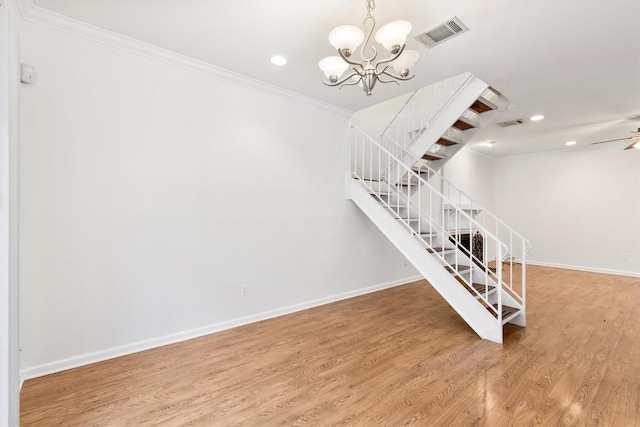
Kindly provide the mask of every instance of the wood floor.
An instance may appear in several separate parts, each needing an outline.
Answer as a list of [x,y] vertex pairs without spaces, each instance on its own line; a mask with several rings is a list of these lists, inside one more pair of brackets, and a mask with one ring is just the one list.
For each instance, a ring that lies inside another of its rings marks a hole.
[[640,426],[640,279],[532,266],[528,268],[528,328],[506,325],[504,346],[480,340],[426,282],[418,282],[177,344],[27,381],[21,396],[22,426],[277,426],[281,425],[348,426],[408,425],[425,426]]

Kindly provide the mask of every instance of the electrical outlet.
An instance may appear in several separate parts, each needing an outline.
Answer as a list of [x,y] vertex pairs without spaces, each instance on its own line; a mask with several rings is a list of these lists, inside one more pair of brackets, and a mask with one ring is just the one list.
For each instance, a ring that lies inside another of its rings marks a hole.
[[242,284],[241,295],[244,297],[248,296],[248,286],[249,285],[245,284],[243,286]]
[[627,259],[627,255],[626,253],[622,253],[621,256],[622,261],[626,261]]

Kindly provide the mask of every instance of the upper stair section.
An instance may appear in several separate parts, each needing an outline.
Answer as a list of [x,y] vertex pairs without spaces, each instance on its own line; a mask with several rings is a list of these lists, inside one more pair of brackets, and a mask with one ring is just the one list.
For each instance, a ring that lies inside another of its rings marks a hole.
[[381,133],[381,143],[391,154],[406,164],[416,165],[415,159],[421,159],[427,162],[432,169],[438,170],[466,144],[480,128],[486,125],[502,110],[510,104],[509,100],[476,76],[470,73],[464,73],[417,90],[408,98],[391,121]]

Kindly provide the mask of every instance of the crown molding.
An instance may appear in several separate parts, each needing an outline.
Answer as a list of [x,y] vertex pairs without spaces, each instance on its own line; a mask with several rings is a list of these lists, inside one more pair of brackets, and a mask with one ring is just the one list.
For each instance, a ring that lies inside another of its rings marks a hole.
[[95,26],[60,14],[35,5],[33,0],[15,0],[23,20],[45,26],[62,31],[141,56],[190,71],[211,77],[221,81],[282,98],[320,110],[342,118],[350,118],[354,112],[283,88],[260,81],[166,49]]

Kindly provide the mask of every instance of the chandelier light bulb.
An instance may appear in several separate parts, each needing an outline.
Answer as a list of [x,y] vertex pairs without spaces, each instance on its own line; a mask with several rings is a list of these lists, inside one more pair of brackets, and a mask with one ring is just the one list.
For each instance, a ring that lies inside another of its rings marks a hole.
[[334,48],[342,50],[345,56],[349,57],[364,40],[364,34],[362,30],[357,27],[349,25],[343,25],[336,28],[329,33],[329,42]]
[[384,46],[385,48],[395,54],[405,42],[408,35],[412,28],[412,25],[406,21],[394,21],[385,25],[378,30],[375,35],[375,40]]
[[332,83],[336,82],[348,67],[348,65],[341,57],[337,56],[330,56],[326,57],[319,62],[319,68],[323,71],[325,75]]
[[420,57],[420,54],[414,50],[405,49],[399,57],[390,64],[396,72],[402,77],[406,77],[410,74],[413,67],[416,63]]
[[419,59],[420,55],[417,51],[405,49],[400,56],[391,63],[391,64],[396,71],[402,77],[407,77],[410,73],[418,59]]

